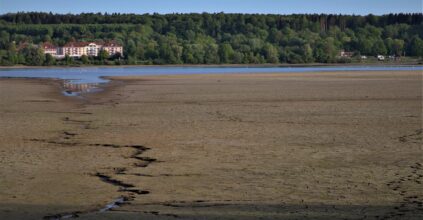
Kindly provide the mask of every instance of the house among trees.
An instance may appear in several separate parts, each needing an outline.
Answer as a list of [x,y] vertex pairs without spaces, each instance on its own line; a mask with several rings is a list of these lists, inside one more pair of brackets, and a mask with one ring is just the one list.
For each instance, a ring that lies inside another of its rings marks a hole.
[[44,51],[45,54],[50,54],[54,57],[57,56],[57,47],[54,45],[48,42],[44,43],[41,46]]
[[339,57],[344,57],[349,58],[353,57],[354,53],[355,52],[349,52],[342,50],[339,52]]
[[75,41],[66,43],[63,47],[59,47],[47,42],[42,44],[41,46],[44,51],[44,54],[49,54],[56,58],[63,58],[67,55],[70,57],[79,58],[83,55],[97,57],[101,51],[106,51],[109,56],[121,55],[123,52],[123,47],[119,44],[114,41],[110,41],[102,43],[94,42],[78,42]]

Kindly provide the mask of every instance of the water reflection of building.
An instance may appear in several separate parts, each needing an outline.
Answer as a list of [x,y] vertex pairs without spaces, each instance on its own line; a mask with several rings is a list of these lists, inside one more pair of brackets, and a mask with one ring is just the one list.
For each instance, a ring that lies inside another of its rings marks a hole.
[[92,92],[93,90],[98,89],[99,84],[97,83],[82,83],[78,84],[69,82],[65,82],[64,81],[63,86],[65,93],[70,94],[76,94]]

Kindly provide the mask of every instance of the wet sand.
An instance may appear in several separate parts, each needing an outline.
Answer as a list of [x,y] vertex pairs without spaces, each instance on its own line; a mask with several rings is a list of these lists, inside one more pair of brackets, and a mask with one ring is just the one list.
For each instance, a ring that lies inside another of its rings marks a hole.
[[[62,216],[77,216],[81,219],[176,219],[423,219],[422,78],[421,71],[392,72],[351,72],[279,74],[144,76],[115,78],[102,92],[86,95],[81,98],[61,96],[59,81],[28,79],[0,79],[0,219],[52,219]],[[97,212],[116,199],[123,203],[111,210]]]

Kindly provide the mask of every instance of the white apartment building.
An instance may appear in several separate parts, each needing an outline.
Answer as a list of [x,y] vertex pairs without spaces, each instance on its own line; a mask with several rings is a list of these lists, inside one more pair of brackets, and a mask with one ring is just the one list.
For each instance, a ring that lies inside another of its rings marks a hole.
[[109,41],[104,43],[88,42],[70,42],[66,43],[63,47],[57,47],[50,43],[43,43],[42,46],[45,54],[50,54],[56,58],[63,58],[67,55],[71,57],[79,58],[83,55],[90,56],[97,56],[102,49],[108,52],[110,57],[116,54],[123,54],[123,47],[114,41]]

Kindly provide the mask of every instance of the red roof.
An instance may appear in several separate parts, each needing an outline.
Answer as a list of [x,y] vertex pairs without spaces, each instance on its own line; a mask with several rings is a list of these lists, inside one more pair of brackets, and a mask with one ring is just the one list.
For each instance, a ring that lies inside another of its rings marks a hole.
[[64,47],[84,47],[88,45],[90,43],[88,42],[69,42],[65,44]]
[[[113,40],[112,41],[100,42],[101,41],[93,42],[80,42],[74,41],[66,43],[63,47],[83,47],[87,46],[92,43],[106,47],[121,47],[123,46]],[[55,46],[51,44],[49,45],[52,45],[55,49]],[[46,45],[47,45],[47,43],[43,44]],[[46,48],[46,46],[43,47]]]
[[45,49],[56,49],[56,46],[49,42],[44,42],[46,43],[43,43],[42,47]]
[[103,46],[108,47],[120,47],[122,46],[115,41],[113,40],[111,41],[106,41],[103,45]]

